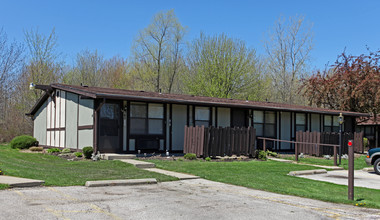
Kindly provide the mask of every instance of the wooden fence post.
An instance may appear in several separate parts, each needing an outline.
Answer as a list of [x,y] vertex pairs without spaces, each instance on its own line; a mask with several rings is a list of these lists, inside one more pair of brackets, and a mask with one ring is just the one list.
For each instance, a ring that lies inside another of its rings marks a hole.
[[296,141],[295,146],[295,159],[297,163],[298,161],[298,144]]
[[337,146],[334,146],[334,166],[337,166]]
[[266,151],[266,139],[264,139],[263,142],[263,151]]

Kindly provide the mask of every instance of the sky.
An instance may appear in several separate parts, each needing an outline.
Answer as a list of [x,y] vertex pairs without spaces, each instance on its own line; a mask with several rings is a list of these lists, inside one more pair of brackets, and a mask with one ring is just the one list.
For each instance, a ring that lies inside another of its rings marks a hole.
[[116,55],[127,57],[131,54],[131,46],[138,32],[148,26],[153,16],[160,11],[173,9],[181,24],[189,29],[185,39],[190,41],[198,37],[201,31],[209,36],[224,33],[233,38],[244,40],[249,47],[255,49],[258,55],[265,55],[263,43],[267,32],[272,28],[281,15],[285,18],[299,15],[304,16],[307,23],[312,24],[314,48],[311,52],[311,69],[324,69],[326,64],[333,64],[337,57],[346,47],[346,52],[353,55],[359,55],[367,52],[367,46],[372,50],[380,50],[380,1],[374,0],[359,1],[347,0],[289,0],[233,1],[213,0],[169,1],[163,0],[141,1],[123,1],[109,0],[105,1],[69,0],[62,1],[52,0],[45,1],[35,0],[0,0],[0,25],[7,34],[9,40],[24,41],[24,31],[38,28],[39,32],[48,35],[54,27],[58,38],[58,49],[62,54],[62,58],[69,64],[74,62],[77,53],[87,49],[92,50],[96,49],[106,58],[110,58]]

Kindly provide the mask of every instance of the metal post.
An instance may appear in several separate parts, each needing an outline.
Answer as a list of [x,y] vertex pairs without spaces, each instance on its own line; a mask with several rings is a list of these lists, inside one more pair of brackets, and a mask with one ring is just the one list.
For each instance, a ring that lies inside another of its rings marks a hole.
[[354,151],[353,140],[349,140],[348,143],[349,164],[348,175],[348,199],[350,200],[354,200]]
[[342,128],[343,122],[344,122],[342,113],[340,113],[339,118],[339,165],[341,165],[342,147]]
[[297,148],[298,144],[296,142],[295,144],[295,159],[297,163],[298,161],[298,146]]

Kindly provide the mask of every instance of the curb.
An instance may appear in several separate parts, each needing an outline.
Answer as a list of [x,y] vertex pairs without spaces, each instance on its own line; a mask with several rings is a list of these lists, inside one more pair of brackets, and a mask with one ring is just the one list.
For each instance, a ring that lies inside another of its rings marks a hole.
[[372,167],[369,167],[361,169],[366,172],[374,172],[374,168]]
[[149,178],[145,179],[136,179],[118,180],[110,180],[92,181],[87,181],[85,184],[86,187],[94,187],[113,186],[128,186],[133,185],[152,184],[157,184],[157,180],[153,178]]
[[309,170],[297,171],[293,171],[289,172],[288,176],[289,175],[291,176],[306,175],[321,174],[327,173],[328,172],[324,169],[318,169],[316,170]]

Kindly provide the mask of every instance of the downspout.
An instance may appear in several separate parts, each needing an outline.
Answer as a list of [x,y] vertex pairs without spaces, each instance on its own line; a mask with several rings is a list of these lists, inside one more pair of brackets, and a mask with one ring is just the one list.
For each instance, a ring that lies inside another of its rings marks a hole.
[[106,100],[104,97],[103,100],[95,110],[94,115],[94,154],[96,154],[97,153],[99,149],[98,148],[98,126],[99,128],[98,121],[99,121],[98,119],[99,115],[98,114],[102,106],[105,104]]

